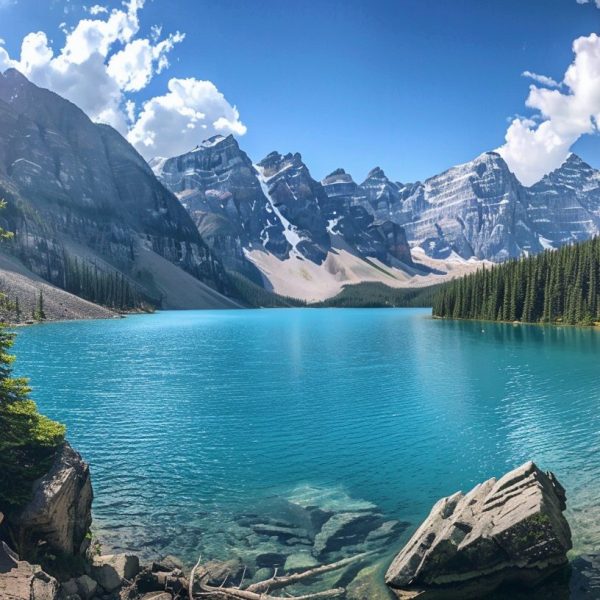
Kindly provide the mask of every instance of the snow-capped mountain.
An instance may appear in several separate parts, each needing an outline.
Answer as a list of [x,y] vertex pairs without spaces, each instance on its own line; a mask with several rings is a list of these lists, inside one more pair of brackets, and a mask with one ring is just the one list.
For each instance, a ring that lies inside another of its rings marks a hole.
[[[380,222],[361,205],[351,200],[356,186],[350,177],[350,191],[338,187],[333,174],[325,185],[313,179],[300,154],[281,154],[274,152],[255,165],[239,147],[234,137],[215,136],[188,153],[178,157],[152,161],[154,171],[164,185],[174,192],[191,214],[203,237],[228,268],[233,269],[281,293],[293,293],[284,286],[275,286],[273,270],[298,269],[308,283],[307,292],[301,297],[314,298],[325,297],[317,290],[311,290],[310,281],[323,277],[334,280],[335,293],[344,282],[381,279],[381,267],[368,261],[372,259],[391,269],[414,270],[407,239],[401,226],[388,220]],[[339,188],[337,196],[326,191],[331,186]],[[311,287],[322,288],[322,282]]]
[[454,167],[425,181],[402,186],[388,181],[381,171],[376,172],[376,178],[369,177],[363,185],[369,190],[367,205],[374,208],[379,217],[386,208],[390,211],[390,219],[405,227],[411,247],[419,246],[432,258],[446,258],[454,253],[465,259],[472,258],[500,261],[526,253],[536,252],[542,249],[529,219],[524,189],[498,153],[488,152],[468,163]]
[[[454,275],[460,262],[461,272],[475,269],[481,261],[498,262],[600,234],[600,173],[572,154],[561,167],[530,188],[521,185],[500,155],[490,151],[422,182],[405,184],[393,181],[377,166],[360,185],[340,167],[319,182],[313,179],[300,154],[272,153],[254,166],[233,137],[216,136],[185,155],[152,163],[156,174],[190,211],[204,238],[229,268],[241,271],[279,292],[317,298],[349,282],[382,280],[391,285],[422,285]],[[289,279],[300,278],[301,284],[287,285]]]
[[587,239],[600,233],[600,172],[591,167],[576,155],[571,154],[562,166],[545,177],[526,191],[528,216],[543,246],[558,247],[564,244]]
[[432,258],[446,258],[454,253],[465,259],[473,258],[500,261],[589,238],[600,233],[600,173],[572,153],[563,165],[530,188],[522,186],[499,155],[494,152],[488,152],[467,163],[452,168],[421,183],[403,185],[389,181],[380,169],[373,170],[357,192],[356,198],[379,219],[387,217],[405,228],[411,247],[420,247]]

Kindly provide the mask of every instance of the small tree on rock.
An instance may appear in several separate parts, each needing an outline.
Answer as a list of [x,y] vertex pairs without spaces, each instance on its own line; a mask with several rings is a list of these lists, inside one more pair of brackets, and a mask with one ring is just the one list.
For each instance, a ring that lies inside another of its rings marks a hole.
[[15,334],[7,330],[6,326],[0,324],[0,507],[0,511],[7,513],[27,500],[30,494],[33,481],[46,472],[57,448],[64,440],[65,430],[64,426],[40,414],[35,403],[29,396],[30,389],[26,379],[12,376],[12,365],[14,358],[9,352],[14,340]]

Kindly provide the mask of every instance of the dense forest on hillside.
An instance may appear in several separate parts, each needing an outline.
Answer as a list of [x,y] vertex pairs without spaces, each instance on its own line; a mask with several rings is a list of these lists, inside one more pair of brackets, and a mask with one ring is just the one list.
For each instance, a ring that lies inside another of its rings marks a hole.
[[102,271],[98,267],[65,255],[65,262],[64,289],[82,298],[109,308],[122,311],[128,311],[140,308],[144,305],[144,299],[135,287],[120,273],[116,271],[108,272]]
[[557,250],[547,250],[536,256],[510,261],[503,264],[479,270],[475,273],[453,281],[442,288],[433,302],[433,314],[438,317],[506,321],[518,321],[534,323],[557,323],[590,325],[600,321],[599,283],[600,277],[600,237],[588,241],[563,247]]
[[427,307],[432,306],[436,294],[440,288],[440,284],[423,288],[393,288],[379,282],[364,282],[353,285],[345,285],[342,290],[334,297],[312,305],[316,307],[363,308],[394,307]]

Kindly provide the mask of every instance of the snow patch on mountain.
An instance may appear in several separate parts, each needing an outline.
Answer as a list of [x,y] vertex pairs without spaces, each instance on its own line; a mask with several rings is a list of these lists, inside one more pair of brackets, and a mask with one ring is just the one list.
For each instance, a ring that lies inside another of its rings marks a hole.
[[297,247],[300,242],[306,239],[300,236],[297,230],[283,215],[273,199],[271,195],[268,183],[269,180],[278,175],[276,174],[269,178],[265,178],[263,168],[258,165],[253,165],[258,175],[258,179],[263,193],[268,200],[269,206],[283,227],[283,234],[290,245],[292,254],[296,256],[302,256]]

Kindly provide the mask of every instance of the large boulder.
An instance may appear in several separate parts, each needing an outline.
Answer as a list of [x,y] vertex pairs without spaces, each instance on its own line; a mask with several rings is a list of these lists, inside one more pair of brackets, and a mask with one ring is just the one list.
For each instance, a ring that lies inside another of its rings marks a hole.
[[0,542],[0,599],[5,600],[54,600],[58,597],[59,585],[55,579],[46,573],[37,565],[33,565],[25,561],[20,561],[18,555],[11,551],[5,543]]
[[479,598],[506,583],[533,586],[567,562],[566,553],[572,547],[570,530],[563,513],[566,507],[565,491],[552,473],[544,473],[531,461],[497,479],[493,478],[476,486],[466,495],[460,492],[436,502],[429,516],[394,560],[386,575],[386,582],[400,599]]
[[40,542],[47,544],[52,550],[69,555],[76,555],[84,552],[87,547],[87,536],[91,523],[91,507],[93,495],[88,465],[66,441],[56,454],[52,467],[47,474],[34,483],[32,499],[12,521],[19,554],[27,558],[31,555]]
[[131,582],[140,571],[140,565],[138,556],[128,554],[115,554],[94,557],[92,564],[92,577],[105,591],[110,592],[114,591],[126,582]]

